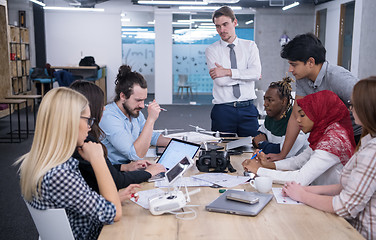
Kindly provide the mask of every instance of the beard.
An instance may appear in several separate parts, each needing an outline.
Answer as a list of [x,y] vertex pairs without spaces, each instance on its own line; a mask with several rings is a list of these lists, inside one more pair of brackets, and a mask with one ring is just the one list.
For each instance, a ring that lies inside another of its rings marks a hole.
[[123,103],[122,105],[124,109],[128,116],[135,118],[137,118],[139,115],[139,113],[142,108],[136,108],[132,110],[130,107],[125,104],[127,103]]
[[223,35],[220,35],[221,39],[226,42],[230,40],[231,39],[231,35],[230,37],[227,33]]
[[232,38],[234,39],[237,37],[233,36],[235,35],[228,32],[224,32],[221,34],[219,34],[220,38],[224,41],[227,42],[231,40]]

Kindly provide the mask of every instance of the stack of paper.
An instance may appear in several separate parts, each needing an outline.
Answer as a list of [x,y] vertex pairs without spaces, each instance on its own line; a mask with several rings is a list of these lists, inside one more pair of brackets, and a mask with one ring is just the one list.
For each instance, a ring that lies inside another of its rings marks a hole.
[[130,200],[142,207],[146,209],[149,209],[149,198],[160,194],[164,193],[164,191],[158,188],[154,188],[156,189],[144,190],[146,191],[140,191],[138,192],[139,196],[137,203],[133,198]]
[[206,174],[201,174],[193,176],[191,177],[198,179],[209,182],[213,185],[215,184],[221,186],[219,187],[224,187],[229,188],[234,187],[240,184],[243,184],[251,178],[248,176],[234,176],[229,174],[221,173],[204,173]]
[[170,186],[168,181],[166,180],[168,179],[164,179],[160,181],[156,181],[155,183],[155,187],[165,188],[168,187],[185,187],[183,186],[191,187],[210,186],[212,185],[212,183],[199,179],[191,177],[183,177],[178,179]]
[[296,201],[288,197],[284,197],[282,194],[282,188],[272,188],[273,193],[275,198],[277,202],[277,203],[282,204],[303,204],[301,203]]

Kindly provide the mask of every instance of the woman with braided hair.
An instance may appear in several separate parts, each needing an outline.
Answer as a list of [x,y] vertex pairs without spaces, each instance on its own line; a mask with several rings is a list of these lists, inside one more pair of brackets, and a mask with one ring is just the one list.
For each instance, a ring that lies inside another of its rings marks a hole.
[[[289,77],[285,77],[283,80],[276,82],[272,82],[265,94],[264,99],[264,105],[267,115],[264,123],[258,130],[259,134],[253,138],[252,142],[255,148],[262,149],[264,153],[280,153],[285,137],[287,125],[292,112],[292,103],[293,99],[291,93],[291,83],[293,79]],[[295,142],[287,157],[295,156],[300,153],[308,146],[307,137],[301,130]]]

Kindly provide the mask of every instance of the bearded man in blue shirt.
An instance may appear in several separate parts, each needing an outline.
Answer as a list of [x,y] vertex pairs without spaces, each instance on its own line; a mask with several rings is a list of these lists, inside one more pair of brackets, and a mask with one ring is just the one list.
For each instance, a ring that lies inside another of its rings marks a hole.
[[148,116],[146,120],[144,116],[140,111],[145,107],[144,101],[147,99],[147,84],[143,76],[139,73],[133,70],[127,65],[122,65],[119,70],[115,83],[115,89],[116,95],[114,101],[106,106],[101,120],[99,125],[105,133],[106,137],[102,141],[108,151],[108,158],[114,164],[119,164],[128,163],[133,160],[139,160],[145,157],[150,145],[166,146],[170,139],[163,136],[160,133],[153,131],[154,125],[159,116],[161,110],[159,104],[154,100],[148,107]]

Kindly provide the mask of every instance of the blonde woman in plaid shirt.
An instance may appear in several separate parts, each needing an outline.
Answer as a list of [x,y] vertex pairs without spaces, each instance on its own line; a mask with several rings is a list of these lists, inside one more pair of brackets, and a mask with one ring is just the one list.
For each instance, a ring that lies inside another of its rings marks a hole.
[[[30,152],[21,157],[18,161],[20,164],[20,178],[21,192],[24,199],[34,208],[41,210],[53,208],[64,208],[66,212],[75,239],[97,239],[104,224],[110,224],[121,219],[122,212],[121,200],[129,199],[135,191],[134,186],[130,186],[118,193],[114,182],[105,162],[101,145],[91,142],[84,143],[94,119],[90,117],[90,108],[87,99],[81,94],[71,89],[61,87],[49,91],[44,97],[38,111],[35,134]],[[76,148],[79,154],[90,163],[95,173],[99,188],[99,194],[92,190],[87,184],[80,173],[77,160],[71,157]]]
[[354,154],[342,170],[340,184],[335,185],[317,186],[310,186],[304,187],[294,182],[286,183],[283,189],[284,194],[295,200],[299,201],[323,211],[334,213],[345,218],[367,239],[376,239],[376,103],[376,77],[370,77],[360,81],[354,86],[350,108],[355,118],[355,122],[363,127],[363,131],[361,140]]

